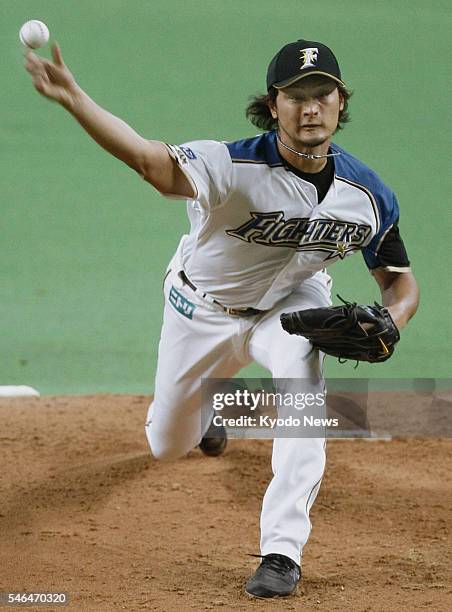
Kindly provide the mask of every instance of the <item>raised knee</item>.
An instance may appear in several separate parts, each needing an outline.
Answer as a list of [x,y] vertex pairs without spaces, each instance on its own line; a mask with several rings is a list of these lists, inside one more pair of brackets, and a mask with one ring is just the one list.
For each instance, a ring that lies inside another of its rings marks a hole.
[[180,452],[180,450],[173,447],[166,446],[155,444],[150,447],[151,453],[154,458],[160,461],[171,461],[176,460],[186,455],[186,452]]
[[184,456],[192,449],[181,448],[180,446],[163,442],[161,437],[154,434],[149,424],[146,424],[145,429],[147,439],[152,456],[156,459],[162,461],[172,461]]

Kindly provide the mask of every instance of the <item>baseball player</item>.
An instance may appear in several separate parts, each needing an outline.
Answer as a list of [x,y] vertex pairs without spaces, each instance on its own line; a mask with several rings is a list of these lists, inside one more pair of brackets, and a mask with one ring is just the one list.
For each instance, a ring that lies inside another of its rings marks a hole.
[[[268,369],[273,378],[322,380],[322,357],[305,338],[286,334],[278,320],[283,312],[331,305],[329,266],[359,251],[380,288],[382,304],[387,307],[399,330],[403,328],[418,307],[418,290],[398,228],[399,212],[396,196],[371,169],[333,142],[331,136],[347,122],[349,95],[333,52],[321,42],[299,40],[284,46],[271,61],[267,73],[267,93],[251,101],[246,114],[264,134],[232,143],[207,140],[174,145],[144,139],[122,121],[100,107],[80,88],[64,63],[58,45],[52,48],[53,63],[28,53],[26,66],[39,93],[60,103],[102,147],[128,165],[166,197],[185,200],[191,226],[169,264],[164,279],[165,303],[154,395],[146,423],[146,433],[153,455],[161,460],[181,457],[201,443],[208,454],[221,453],[225,440],[202,441],[200,379],[231,377],[252,360]],[[325,441],[322,437],[308,438],[275,438],[272,459],[273,476],[264,496],[261,517],[261,563],[246,585],[248,595],[267,598],[293,593],[301,576],[301,554],[311,529],[309,513],[320,486],[325,465]]]

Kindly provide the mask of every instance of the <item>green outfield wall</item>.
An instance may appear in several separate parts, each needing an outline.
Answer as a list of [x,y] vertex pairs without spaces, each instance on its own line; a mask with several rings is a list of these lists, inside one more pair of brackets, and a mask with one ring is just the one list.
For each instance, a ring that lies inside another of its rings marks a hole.
[[[0,385],[28,384],[45,394],[107,392],[152,393],[162,312],[161,277],[181,234],[188,226],[183,203],[164,199],[132,171],[100,150],[62,109],[36,94],[25,71],[18,34],[21,23],[34,17],[46,22],[81,86],[99,103],[131,124],[144,137],[178,143],[194,139],[232,140],[257,134],[243,115],[248,96],[264,90],[266,67],[274,52],[285,43],[300,37],[325,41],[334,49],[341,63],[344,78],[354,93],[350,106],[352,121],[335,140],[376,170],[397,193],[401,209],[401,230],[423,295],[420,310],[406,331],[393,359],[379,366],[344,364],[328,359],[327,374],[337,377],[450,378],[452,373],[451,319],[452,283],[448,267],[452,231],[450,150],[452,5],[449,1],[323,0],[312,3],[290,0],[187,0],[121,1],[117,0],[1,1],[1,110]],[[378,289],[359,254],[331,268],[335,290],[348,299],[367,303],[379,298]],[[245,371],[248,376],[261,376],[261,369],[251,366]]]

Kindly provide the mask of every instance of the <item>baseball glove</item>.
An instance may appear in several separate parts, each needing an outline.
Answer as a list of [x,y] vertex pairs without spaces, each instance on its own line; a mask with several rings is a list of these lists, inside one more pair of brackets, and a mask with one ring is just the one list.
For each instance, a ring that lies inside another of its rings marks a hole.
[[340,306],[308,309],[282,314],[280,319],[283,329],[289,333],[303,336],[310,340],[313,346],[327,354],[338,357],[340,361],[347,359],[374,363],[386,361],[393,354],[395,345],[400,339],[399,332],[388,310],[376,302],[372,305],[359,305],[344,300],[338,295],[344,305]]

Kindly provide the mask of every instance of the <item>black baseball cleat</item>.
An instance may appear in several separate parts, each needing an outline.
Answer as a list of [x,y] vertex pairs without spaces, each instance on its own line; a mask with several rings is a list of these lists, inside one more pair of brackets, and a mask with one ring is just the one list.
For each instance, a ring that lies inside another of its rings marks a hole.
[[200,443],[199,447],[204,454],[208,456],[218,456],[223,453],[227,445],[227,437],[226,430],[223,425],[218,426],[213,424],[213,421]]
[[286,556],[281,554],[272,553],[262,557],[261,564],[253,575],[246,584],[245,591],[250,596],[260,598],[285,597],[294,592],[301,577],[301,572],[300,568],[293,560]]

